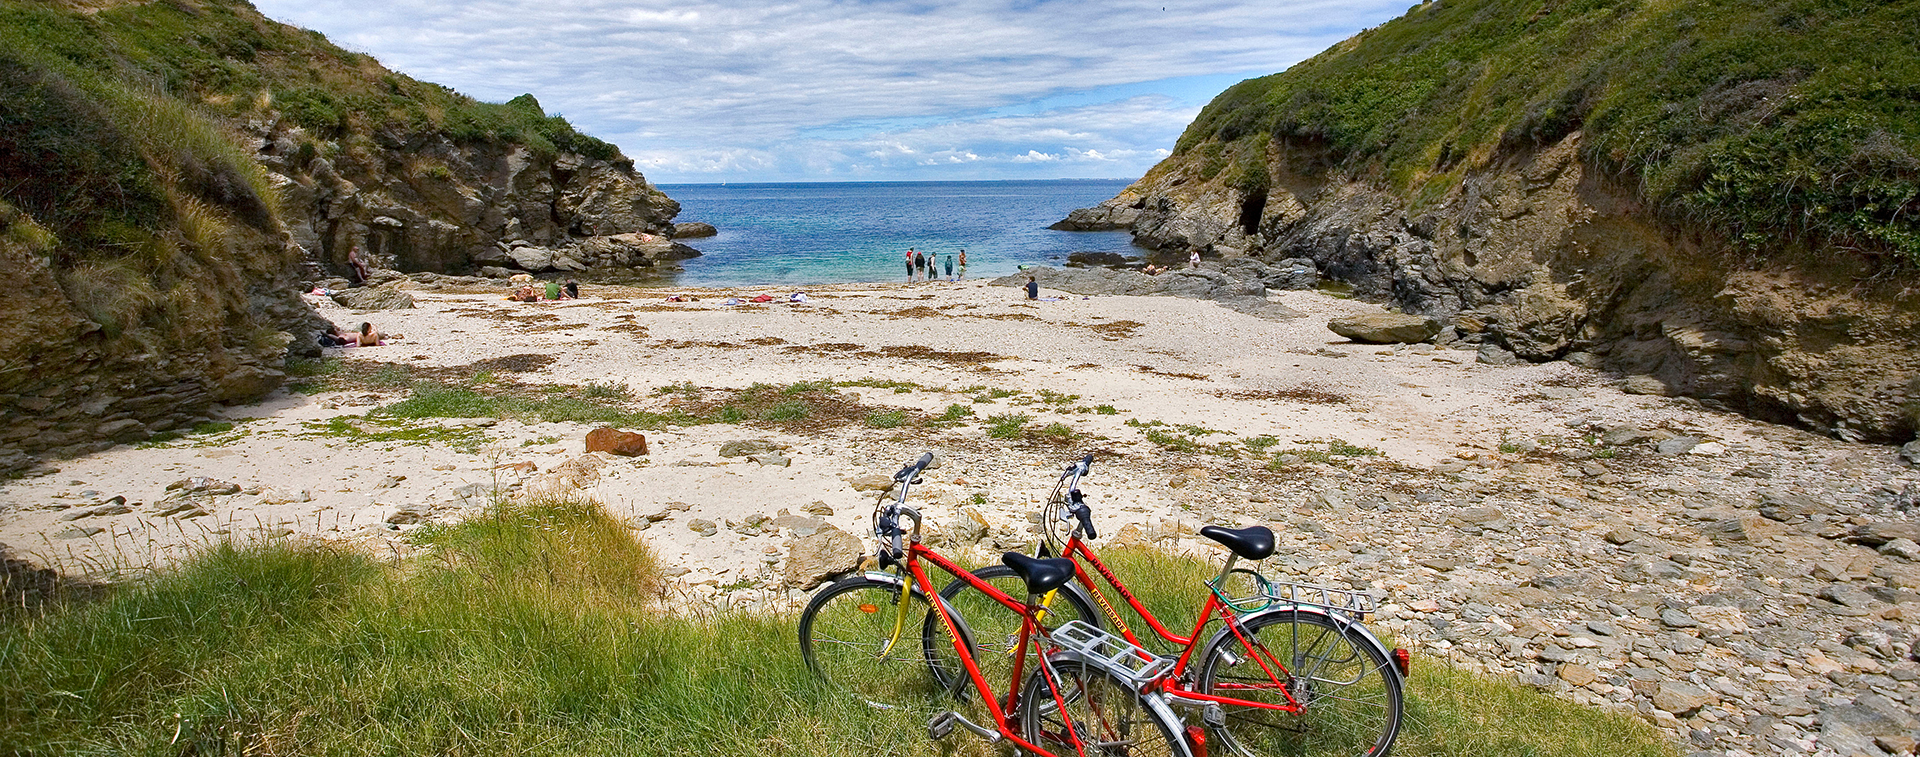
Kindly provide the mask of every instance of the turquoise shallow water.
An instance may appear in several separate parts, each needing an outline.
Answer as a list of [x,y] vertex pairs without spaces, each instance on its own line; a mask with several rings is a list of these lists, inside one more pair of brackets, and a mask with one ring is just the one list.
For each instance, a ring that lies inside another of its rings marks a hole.
[[945,257],[964,248],[969,256],[968,278],[996,277],[1014,272],[1023,264],[1060,264],[1074,250],[1143,254],[1126,232],[1060,232],[1045,228],[1073,211],[1111,198],[1129,183],[1123,180],[1063,180],[1055,181],[720,184],[670,184],[659,187],[683,206],[676,220],[712,223],[720,232],[713,238],[682,240],[704,254],[686,261],[678,283],[690,286],[717,287],[774,284],[807,285],[905,280],[904,255],[909,246]]

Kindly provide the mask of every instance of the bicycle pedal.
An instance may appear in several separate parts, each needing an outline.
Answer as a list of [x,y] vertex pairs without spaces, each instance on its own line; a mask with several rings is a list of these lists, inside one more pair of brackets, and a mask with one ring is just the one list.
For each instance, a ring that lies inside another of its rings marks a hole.
[[942,740],[951,734],[958,714],[951,711],[936,713],[929,721],[927,725],[927,731],[931,740]]
[[929,735],[936,740],[942,739],[951,734],[956,725],[964,728],[991,743],[996,743],[1002,740],[1003,736],[998,730],[984,727],[974,723],[955,711],[946,711],[937,714],[930,720],[927,727]]

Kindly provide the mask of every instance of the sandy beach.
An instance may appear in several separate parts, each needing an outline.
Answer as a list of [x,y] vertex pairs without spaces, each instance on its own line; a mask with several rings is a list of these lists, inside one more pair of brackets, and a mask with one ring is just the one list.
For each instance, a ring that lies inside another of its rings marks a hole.
[[[1086,297],[1043,291],[1052,301],[1026,302],[1019,290],[976,282],[816,287],[795,304],[784,289],[697,291],[590,287],[581,301],[514,305],[495,292],[416,292],[417,309],[357,314],[313,298],[333,321],[405,334],[385,346],[336,350],[348,390],[282,394],[225,414],[233,428],[53,462],[51,470],[0,485],[0,541],[43,564],[98,576],[163,564],[215,539],[324,538],[404,554],[406,531],[533,491],[583,491],[641,530],[691,603],[788,610],[807,595],[784,580],[788,550],[814,515],[871,545],[872,493],[853,484],[933,450],[942,462],[913,496],[948,549],[981,558],[1031,542],[1034,515],[1066,461],[1095,450],[1101,459],[1085,486],[1107,539],[1212,555],[1219,549],[1192,532],[1206,523],[1274,525],[1283,545],[1268,574],[1371,589],[1387,600],[1377,621],[1407,642],[1465,665],[1516,674],[1582,703],[1637,710],[1650,695],[1633,687],[1631,670],[1656,668],[1715,692],[1709,720],[1683,723],[1661,709],[1642,712],[1676,733],[1839,684],[1792,650],[1807,632],[1830,635],[1920,618],[1920,563],[1847,540],[1851,529],[1904,521],[1920,478],[1886,447],[1851,444],[1702,407],[1695,401],[1624,393],[1615,379],[1565,363],[1488,366],[1467,351],[1354,344],[1327,331],[1327,318],[1379,307],[1307,291],[1273,295],[1305,318],[1265,321],[1203,301],[1156,297]],[[856,418],[929,419],[968,409],[950,422],[716,423],[646,429],[647,456],[584,455],[585,423],[432,418],[402,423],[367,414],[410,393],[381,383],[405,368],[418,381],[506,380],[542,396],[630,395],[629,409],[665,409],[676,398],[827,379]],[[1890,676],[1913,666],[1828,650],[1824,659],[1858,675]],[[1742,642],[1695,661],[1665,652],[1676,636]],[[786,447],[776,459],[721,456],[726,443],[762,439]],[[1834,598],[1826,583],[1863,579],[1877,589],[1854,607]],[[989,437],[990,417],[1027,415],[1015,439]],[[1890,691],[1920,697],[1905,672]],[[168,498],[175,481],[207,491]],[[766,292],[771,303],[725,305]]]

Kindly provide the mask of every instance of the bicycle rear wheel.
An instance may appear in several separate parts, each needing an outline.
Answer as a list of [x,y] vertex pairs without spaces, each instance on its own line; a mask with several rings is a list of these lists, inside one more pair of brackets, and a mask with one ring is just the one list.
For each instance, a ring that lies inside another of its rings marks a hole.
[[1202,693],[1268,704],[1287,705],[1289,692],[1299,707],[1297,712],[1222,704],[1226,727],[1214,730],[1215,740],[1243,757],[1312,755],[1330,757],[1376,757],[1387,754],[1396,738],[1402,715],[1402,681],[1383,652],[1359,634],[1344,629],[1321,613],[1284,610],[1244,617],[1241,631],[1245,640],[1228,630],[1218,635],[1202,656],[1197,686]]
[[[939,592],[941,598],[967,625],[976,643],[975,660],[987,682],[994,687],[1012,687],[1012,658],[1022,630],[1022,615],[957,577]],[[937,617],[929,616],[921,628],[931,668],[936,679],[963,698],[972,688]],[[1101,617],[1077,584],[1068,584],[1055,593],[1040,616],[1042,624],[1051,629],[1074,619],[1097,627],[1102,627]],[[1018,600],[1026,598],[1026,583],[1005,565],[991,565],[973,571],[973,575]],[[1039,649],[1029,651],[1026,668],[1030,670],[1037,664]]]
[[910,590],[905,623],[897,625],[901,592],[909,590],[900,583],[859,575],[843,579],[814,594],[799,621],[801,654],[814,674],[827,684],[878,708],[919,707],[936,703],[943,695],[943,686],[929,673],[919,627],[931,608],[924,594],[916,589]]
[[1187,755],[1179,722],[1170,720],[1168,712],[1149,708],[1127,682],[1110,673],[1081,661],[1056,657],[1053,666],[1061,700],[1056,701],[1043,668],[1030,675],[1021,695],[1019,715],[1022,738],[1058,756],[1076,755],[1074,736],[1085,747],[1084,754],[1106,757],[1162,757]]

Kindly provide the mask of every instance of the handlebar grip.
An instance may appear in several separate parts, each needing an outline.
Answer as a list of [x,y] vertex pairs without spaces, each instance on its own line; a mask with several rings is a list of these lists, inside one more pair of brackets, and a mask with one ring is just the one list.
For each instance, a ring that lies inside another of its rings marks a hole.
[[1079,471],[1082,476],[1086,475],[1089,471],[1091,465],[1094,460],[1094,453],[1088,452],[1079,464]]
[[924,452],[917,461],[906,466],[894,476],[894,481],[907,481],[927,468],[933,462],[933,452]]
[[1088,540],[1097,539],[1097,533],[1091,521],[1090,514],[1086,508],[1082,508],[1075,514],[1081,526],[1085,533]]

